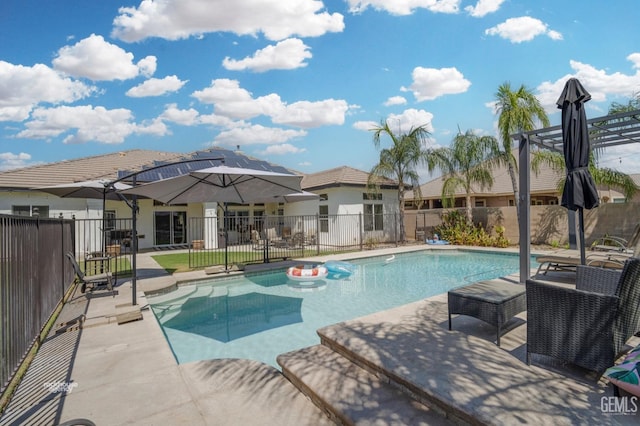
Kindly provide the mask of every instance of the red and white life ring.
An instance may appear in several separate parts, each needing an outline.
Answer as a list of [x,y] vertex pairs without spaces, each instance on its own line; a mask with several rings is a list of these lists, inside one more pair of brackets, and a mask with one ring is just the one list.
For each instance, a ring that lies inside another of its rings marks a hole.
[[306,268],[302,265],[297,265],[299,266],[294,266],[287,269],[286,274],[289,279],[300,281],[307,281],[318,280],[326,278],[328,274],[328,271],[326,267],[320,265],[312,268]]

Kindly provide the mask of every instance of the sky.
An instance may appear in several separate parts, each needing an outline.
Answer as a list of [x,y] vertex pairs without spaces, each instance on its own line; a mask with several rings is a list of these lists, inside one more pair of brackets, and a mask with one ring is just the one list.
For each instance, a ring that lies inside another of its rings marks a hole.
[[[0,4],[0,170],[136,149],[187,153],[216,146],[231,149],[308,174],[342,166],[369,171],[380,158],[370,130],[384,121],[401,134],[424,125],[430,134],[426,147],[448,146],[457,132],[471,129],[482,135],[497,136],[497,117],[493,101],[499,85],[509,82],[514,90],[524,84],[544,105],[552,125],[561,124],[556,102],[568,77],[577,77],[593,98],[585,105],[588,119],[605,115],[612,102],[626,103],[640,92],[640,11],[635,0],[600,1],[594,0],[176,0],[3,0]],[[601,154],[598,165],[630,173],[640,173],[640,149],[633,143]],[[426,170],[420,170],[422,184],[432,178]],[[389,146],[390,141],[383,139],[380,147]]]

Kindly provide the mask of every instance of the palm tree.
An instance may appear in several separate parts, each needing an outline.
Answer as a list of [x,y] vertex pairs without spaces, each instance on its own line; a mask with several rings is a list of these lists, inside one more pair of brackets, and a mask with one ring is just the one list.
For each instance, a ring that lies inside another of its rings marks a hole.
[[[609,168],[600,168],[596,166],[595,155],[592,151],[589,160],[589,171],[597,185],[604,185],[618,189],[625,195],[625,201],[631,200],[635,194],[640,189],[629,175]],[[546,164],[556,171],[561,172],[566,171],[564,156],[562,153],[543,150],[534,152],[531,163],[532,168],[537,175],[542,164]],[[558,192],[562,192],[564,188],[565,177],[559,180],[557,188]]]
[[[597,185],[602,185],[612,187],[620,190],[625,195],[625,201],[631,200],[635,194],[640,189],[629,175],[610,168],[601,168],[597,166],[596,157],[597,152],[591,151],[589,159],[589,171]],[[564,157],[562,153],[543,150],[534,152],[531,163],[533,170],[537,174],[542,164],[546,164],[556,171],[562,172],[566,171]],[[616,102],[612,102],[608,110],[608,115],[612,115],[625,112],[628,112],[640,109],[640,93],[636,93],[630,98],[626,104]],[[565,179],[563,178],[558,181],[558,191],[563,192]],[[607,121],[595,126],[597,128],[606,127]],[[591,138],[597,137],[598,133],[590,134]]]
[[399,211],[400,241],[405,241],[405,234],[404,217],[405,209],[404,196],[407,185],[411,185],[416,193],[416,199],[420,199],[419,188],[419,176],[416,168],[421,164],[425,163],[428,153],[425,140],[429,133],[426,129],[427,124],[410,129],[408,133],[394,133],[390,128],[387,122],[383,120],[378,127],[371,129],[374,133],[373,141],[376,148],[380,150],[381,138],[386,135],[392,142],[391,146],[380,151],[379,161],[371,170],[368,184],[370,188],[377,188],[381,178],[392,179],[396,180],[398,184],[397,198],[399,205]]
[[496,138],[489,136],[478,136],[471,130],[467,130],[464,134],[459,132],[453,140],[451,147],[440,148],[432,151],[428,159],[428,165],[430,172],[437,168],[446,173],[442,191],[443,207],[450,207],[454,205],[456,190],[462,188],[466,195],[466,215],[468,222],[472,224],[472,212],[471,195],[473,186],[477,185],[482,189],[490,188],[493,184],[492,165],[499,152],[499,147]]
[[496,96],[496,114],[499,114],[498,123],[499,132],[502,144],[501,159],[501,163],[506,165],[511,179],[517,211],[518,222],[519,220],[519,195],[518,186],[516,178],[516,160],[512,153],[512,141],[510,136],[516,133],[530,131],[536,129],[536,120],[540,123],[542,127],[548,127],[550,124],[547,114],[537,98],[533,95],[531,91],[522,84],[517,91],[513,91],[509,82],[506,82],[499,86]]

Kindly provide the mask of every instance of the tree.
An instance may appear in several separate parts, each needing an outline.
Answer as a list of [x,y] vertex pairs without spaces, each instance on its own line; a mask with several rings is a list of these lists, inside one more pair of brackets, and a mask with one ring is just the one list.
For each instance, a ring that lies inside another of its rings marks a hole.
[[467,130],[464,134],[459,132],[453,140],[451,147],[438,148],[430,153],[428,160],[428,165],[430,172],[437,168],[445,173],[442,192],[443,206],[451,208],[454,204],[456,191],[461,188],[466,192],[466,217],[468,222],[472,224],[472,213],[471,194],[474,185],[478,185],[481,189],[491,188],[494,182],[491,169],[495,158],[499,153],[499,146],[495,137],[477,135],[471,130]]
[[376,149],[380,149],[381,139],[384,135],[391,140],[391,147],[380,150],[379,162],[371,170],[368,184],[370,188],[377,188],[381,178],[396,180],[398,185],[397,198],[399,205],[399,211],[400,241],[405,241],[404,212],[405,214],[404,196],[407,185],[411,185],[416,192],[417,199],[421,198],[419,191],[419,176],[416,168],[421,164],[426,163],[427,152],[426,147],[426,138],[429,134],[426,128],[427,124],[410,129],[408,133],[394,133],[390,128],[387,122],[382,120],[379,127],[371,129],[374,133],[373,141]]
[[[629,175],[609,168],[600,168],[596,166],[595,155],[592,151],[589,160],[589,171],[597,185],[604,185],[618,189],[625,195],[625,201],[631,200],[635,194],[640,189]],[[554,170],[560,172],[566,171],[564,156],[562,153],[543,150],[534,152],[531,162],[532,168],[537,175],[542,164],[547,164]],[[560,193],[564,188],[565,177],[559,180],[557,188]]]
[[626,104],[624,104],[617,102],[612,102],[607,113],[611,115],[619,113],[628,112],[640,109],[640,92],[632,95]]
[[530,131],[536,129],[536,122],[540,123],[542,127],[547,127],[550,125],[548,117],[544,109],[537,98],[533,95],[531,91],[522,84],[517,91],[513,91],[509,82],[506,82],[499,86],[496,96],[496,113],[499,114],[498,123],[498,127],[502,145],[502,150],[500,154],[501,163],[506,165],[511,179],[517,211],[518,222],[519,220],[519,195],[518,186],[516,178],[516,160],[512,153],[512,141],[510,136],[516,133]]
[[[591,151],[589,159],[589,170],[596,184],[612,187],[621,191],[625,197],[625,201],[631,200],[635,194],[640,189],[629,175],[610,168],[601,168],[597,166],[597,152]],[[531,165],[535,173],[538,174],[541,164],[548,164],[554,171],[564,172],[566,168],[563,154],[559,152],[555,152],[543,150],[534,152]],[[635,111],[640,108],[640,92],[632,96],[626,104],[616,102],[612,102],[608,110],[608,115],[614,115],[619,113]],[[558,191],[563,192],[565,179],[563,177],[558,183]],[[596,129],[600,128],[606,128],[607,121],[597,124]],[[590,135],[591,140],[598,137],[597,129],[595,133]]]

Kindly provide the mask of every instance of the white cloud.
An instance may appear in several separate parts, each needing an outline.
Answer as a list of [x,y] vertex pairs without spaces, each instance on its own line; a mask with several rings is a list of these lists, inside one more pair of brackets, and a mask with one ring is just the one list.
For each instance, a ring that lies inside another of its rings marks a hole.
[[[404,111],[400,114],[390,114],[385,120],[388,124],[390,129],[395,133],[409,133],[411,130],[423,125],[429,133],[433,133],[434,129],[432,124],[433,114],[427,111],[410,108]],[[372,121],[361,121],[354,123],[353,127],[358,130],[371,131],[376,128],[380,127],[380,123]]]
[[390,114],[386,120],[391,129],[399,128],[401,133],[407,133],[412,129],[414,129],[423,125],[428,132],[432,133],[434,129],[432,124],[433,114],[427,111],[410,108],[404,111],[400,114]]
[[349,108],[348,104],[343,100],[329,99],[315,102],[307,101],[299,101],[288,105],[276,94],[269,94],[265,96],[254,98],[250,92],[245,89],[241,88],[237,80],[223,79],[212,80],[211,86],[191,94],[201,102],[214,105],[216,114],[235,119],[248,119],[263,115],[271,118],[273,123],[284,124],[306,128],[316,127],[324,125],[339,125],[344,123],[344,118]]
[[342,100],[330,99],[316,102],[304,101],[300,101],[287,105],[283,104],[274,111],[270,113],[273,123],[279,124],[283,124],[305,128],[312,128],[327,125],[343,125],[345,120],[345,115],[348,110],[348,105],[346,101]]
[[468,12],[470,16],[477,17],[483,17],[488,14],[496,12],[500,7],[505,0],[478,0],[475,6],[468,6],[463,9]]
[[62,76],[44,64],[37,64],[31,67],[13,64],[0,60],[0,121],[22,121],[27,119],[32,109],[39,103],[46,103],[55,104],[72,102],[86,97],[95,92],[96,88]]
[[538,19],[532,18],[528,16],[522,16],[524,17],[510,18],[498,25],[485,30],[485,35],[497,35],[514,43],[519,43],[532,40],[537,36],[545,34],[554,40],[562,40],[562,35],[558,32],[553,30],[549,30],[547,25]]
[[159,117],[154,119],[149,122],[144,122],[135,126],[135,134],[148,134],[156,136],[163,136],[167,135],[171,133],[163,121],[161,117]]
[[161,114],[160,118],[164,120],[177,123],[183,125],[192,125],[197,123],[199,114],[196,110],[192,108],[185,110],[178,109],[176,104],[170,104],[166,106],[165,111]]
[[444,68],[438,69],[430,68],[416,67],[412,73],[413,82],[409,88],[401,88],[402,91],[412,91],[417,101],[432,100],[444,95],[464,93],[470,87],[471,82],[464,78],[463,74],[455,68]]
[[55,69],[75,77],[82,77],[97,81],[127,80],[136,77],[140,74],[148,76],[155,72],[156,60],[152,55],[144,58],[136,64],[133,63],[134,55],[113,44],[106,42],[102,36],[93,34],[71,46],[66,46],[59,49],[58,56],[52,60]]
[[125,138],[137,130],[136,126],[132,121],[133,117],[131,111],[124,109],[116,109],[108,110],[104,107],[78,106],[79,107],[63,106],[48,109],[42,108],[35,109],[30,120],[25,125],[26,129],[20,132],[17,137],[21,138],[44,139],[55,137],[69,133],[64,139],[63,143],[82,143],[93,141],[110,144],[122,143]]
[[567,80],[572,77],[577,78],[585,88],[592,95],[592,102],[604,102],[609,97],[615,96],[630,97],[637,93],[640,86],[640,68],[638,68],[640,57],[640,53],[633,53],[626,58],[631,62],[636,73],[628,75],[618,72],[608,74],[605,69],[598,69],[592,65],[586,64],[573,60],[568,61],[573,72],[553,81],[542,82],[537,88],[538,93],[537,97],[548,112],[557,110],[556,102],[562,91]]
[[365,131],[370,131],[375,128],[379,127],[380,123],[373,121],[359,121],[354,123],[352,127],[355,129]]
[[400,96],[395,96],[388,98],[384,103],[385,106],[402,105],[406,104],[408,102],[407,101],[404,97]]
[[252,57],[248,57],[241,60],[236,60],[226,57],[223,61],[224,68],[231,70],[243,70],[247,69],[258,72],[263,72],[276,69],[286,70],[299,68],[308,66],[305,60],[312,57],[309,46],[305,45],[300,39],[293,38],[287,39],[257,51]]
[[270,145],[266,147],[266,149],[259,151],[258,154],[267,156],[268,155],[282,155],[297,154],[305,152],[307,150],[304,148],[298,148],[290,144],[285,143],[285,144]]
[[176,92],[184,86],[187,81],[181,81],[177,76],[174,75],[168,76],[162,79],[154,78],[149,79],[138,85],[130,89],[126,93],[126,95],[132,97],[139,97],[160,96],[170,92]]
[[638,69],[640,69],[640,53],[633,53],[629,55],[628,55],[626,59],[633,63],[633,68]]
[[221,131],[214,140],[215,144],[231,146],[242,145],[269,144],[279,144],[290,141],[291,139],[300,138],[306,136],[307,132],[302,130],[295,130],[276,128],[265,127],[260,125],[252,125],[250,126],[237,128]]
[[0,153],[0,171],[5,171],[13,169],[25,167],[30,165],[31,155],[26,153],[22,153],[16,154],[9,152]]
[[415,9],[419,8],[426,9],[432,12],[449,13],[458,13],[461,0],[348,0],[349,12],[356,14],[364,12],[367,8],[371,7],[375,10],[385,11],[393,15],[409,15],[413,13]]
[[325,12],[323,1],[313,0],[264,0],[260,1],[250,0],[220,0],[213,2],[209,0],[167,0],[161,1],[143,0],[138,7],[123,7],[119,9],[119,15],[114,19],[112,37],[132,43],[150,37],[158,37],[171,40],[182,39],[211,32],[230,32],[238,34],[254,36],[262,32],[266,38],[272,40],[282,40],[295,35],[302,37],[313,37],[320,36],[328,32],[340,32],[344,30],[343,14]]

